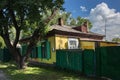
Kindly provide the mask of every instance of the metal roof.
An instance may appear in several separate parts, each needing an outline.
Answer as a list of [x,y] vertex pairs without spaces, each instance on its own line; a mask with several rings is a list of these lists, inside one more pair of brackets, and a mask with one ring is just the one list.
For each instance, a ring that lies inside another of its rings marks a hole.
[[103,37],[105,36],[97,33],[89,32],[87,33],[83,32],[73,29],[73,27],[64,25],[63,26],[57,25],[53,25],[50,27],[50,31],[55,30],[57,30],[67,32],[76,33],[85,34],[92,35],[103,36]]

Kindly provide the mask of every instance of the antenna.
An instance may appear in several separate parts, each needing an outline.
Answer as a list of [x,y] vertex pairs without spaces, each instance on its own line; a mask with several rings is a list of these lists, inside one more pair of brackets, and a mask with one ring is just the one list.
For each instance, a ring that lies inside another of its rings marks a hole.
[[108,19],[104,18],[105,22],[105,42],[106,40],[106,36],[107,38],[106,31],[106,24],[107,20]]

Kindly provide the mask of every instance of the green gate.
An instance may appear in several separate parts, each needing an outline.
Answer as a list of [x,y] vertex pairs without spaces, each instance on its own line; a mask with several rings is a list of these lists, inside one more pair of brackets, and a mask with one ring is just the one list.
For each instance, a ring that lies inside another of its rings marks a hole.
[[83,73],[87,75],[95,75],[95,54],[94,50],[83,50],[85,51],[79,50],[57,50],[56,55],[56,65],[61,68],[66,69],[67,69]]
[[82,50],[57,50],[56,53],[56,65],[61,68],[64,69],[68,69],[73,71],[82,72],[83,68],[82,70]]

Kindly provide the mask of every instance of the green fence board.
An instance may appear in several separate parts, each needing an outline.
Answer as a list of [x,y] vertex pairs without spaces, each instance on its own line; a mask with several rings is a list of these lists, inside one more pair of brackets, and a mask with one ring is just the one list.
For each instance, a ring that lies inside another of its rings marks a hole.
[[42,58],[41,46],[38,46],[37,48],[38,58]]
[[1,50],[0,48],[0,60],[3,61],[3,53],[4,53],[2,48]]
[[94,75],[95,71],[94,73],[95,69],[94,71],[95,68],[94,63],[94,57],[95,53],[94,50],[84,50],[84,61],[83,59],[84,66],[83,64],[84,68],[84,73],[87,75]]
[[32,50],[32,52],[30,56],[32,57],[30,58],[38,58],[37,46],[36,48],[35,46]]
[[106,75],[107,75],[108,71],[107,64],[108,53],[106,52],[108,52],[105,47],[102,47],[101,50],[101,73],[99,73],[103,75],[101,76]]
[[6,47],[4,50],[4,56],[3,61],[6,62],[10,61],[11,59],[11,55]]
[[95,70],[96,76],[99,76],[100,78],[101,74],[101,49],[99,47],[95,49],[96,62],[96,72]]

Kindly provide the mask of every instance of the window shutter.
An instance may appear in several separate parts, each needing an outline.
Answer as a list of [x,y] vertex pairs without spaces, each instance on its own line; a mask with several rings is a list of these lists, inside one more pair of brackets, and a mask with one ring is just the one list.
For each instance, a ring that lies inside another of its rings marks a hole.
[[47,59],[50,59],[50,55],[51,57],[50,52],[50,42],[48,41],[46,41],[46,47]]
[[46,58],[46,53],[47,55],[46,50],[46,42],[43,42],[41,46],[41,56],[42,58]]
[[30,54],[30,58],[33,58],[32,51]]

